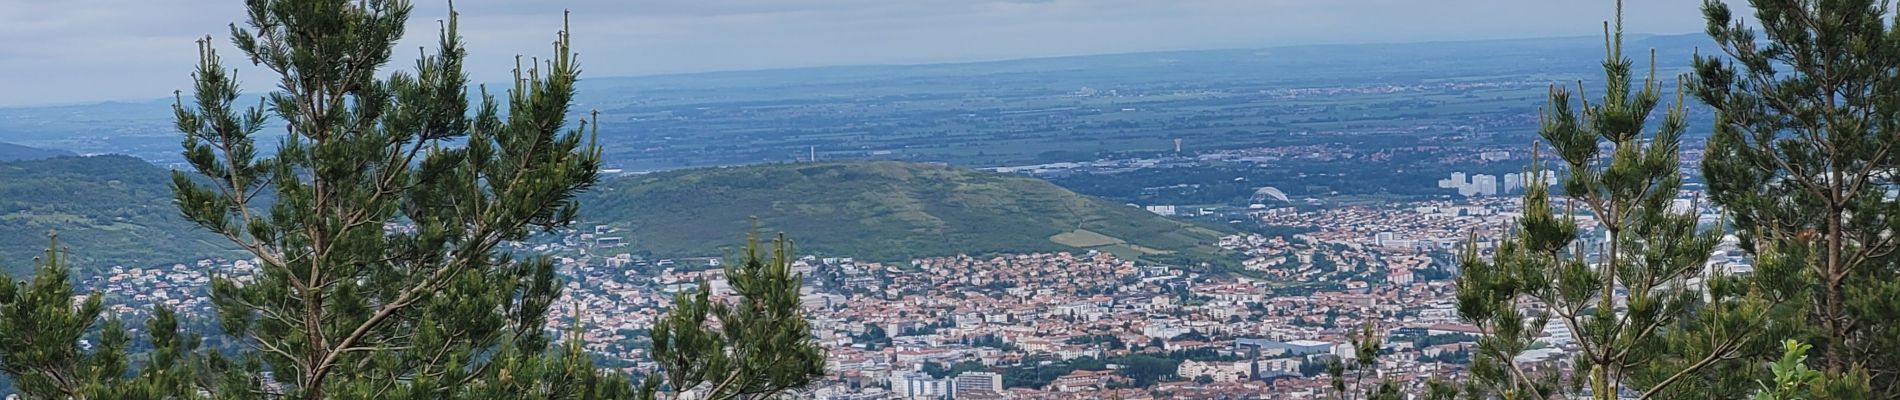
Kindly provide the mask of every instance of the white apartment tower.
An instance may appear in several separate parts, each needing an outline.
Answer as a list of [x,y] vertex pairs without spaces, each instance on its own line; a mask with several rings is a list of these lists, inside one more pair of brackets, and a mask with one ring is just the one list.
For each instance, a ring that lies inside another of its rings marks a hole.
[[1003,381],[1001,375],[993,372],[973,372],[961,373],[952,379],[952,398],[963,398],[967,393],[980,392],[1003,393]]

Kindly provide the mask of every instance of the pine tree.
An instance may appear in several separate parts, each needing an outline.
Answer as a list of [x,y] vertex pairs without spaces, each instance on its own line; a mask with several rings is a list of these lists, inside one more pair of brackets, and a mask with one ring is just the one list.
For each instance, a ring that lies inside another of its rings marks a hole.
[[1461,392],[1458,385],[1447,380],[1436,377],[1429,379],[1426,383],[1426,389],[1422,395],[1414,397],[1414,399],[1431,400],[1456,400]]
[[[803,276],[792,271],[789,244],[780,237],[767,260],[755,235],[749,237],[745,260],[725,270],[738,297],[731,303],[710,297],[710,287],[677,298],[678,307],[655,329],[655,357],[665,369],[637,388],[621,376],[596,371],[576,327],[563,348],[554,349],[543,322],[560,289],[549,257],[517,258],[498,246],[569,225],[577,212],[573,195],[595,183],[601,155],[591,141],[582,143],[586,125],[562,131],[578,70],[563,31],[554,58],[517,71],[504,121],[498,102],[484,91],[476,116],[470,120],[454,11],[443,25],[439,52],[419,60],[416,71],[376,78],[411,9],[402,0],[356,2],[336,0],[251,0],[249,28],[233,27],[234,43],[252,60],[281,76],[280,89],[257,107],[238,110],[238,85],[208,42],[202,42],[193,106],[174,106],[188,161],[198,175],[174,173],[175,198],[186,218],[248,249],[263,264],[252,280],[215,277],[211,294],[220,327],[241,349],[200,350],[203,338],[180,331],[177,316],[161,308],[148,322],[153,352],[139,355],[135,373],[124,350],[129,340],[115,319],[94,330],[102,304],[96,293],[75,304],[66,270],[52,251],[33,282],[0,287],[0,315],[11,327],[0,332],[0,369],[17,379],[29,398],[190,399],[308,398],[611,399],[696,394],[709,399],[764,399],[807,387],[824,374],[824,352],[812,337],[798,300]],[[254,144],[269,111],[287,124],[287,134],[274,156],[261,157]],[[97,330],[100,346],[89,353],[78,350],[79,340]]]
[[686,398],[701,400],[772,399],[809,386],[825,374],[825,352],[811,335],[809,323],[803,316],[799,296],[804,274],[792,272],[791,244],[781,235],[771,243],[771,254],[766,255],[756,232],[749,234],[741,261],[724,268],[735,299],[727,301],[712,297],[712,288],[703,280],[696,291],[675,295],[674,308],[653,327],[652,357],[662,369],[644,380],[639,399]]
[[74,304],[74,289],[69,282],[69,270],[62,260],[56,238],[37,265],[32,280],[15,284],[12,276],[0,271],[0,320],[4,320],[6,329],[0,329],[0,370],[15,378],[17,388],[24,397],[41,399],[62,398],[86,399],[99,398],[97,391],[106,384],[116,383],[125,368],[124,331],[111,323],[96,350],[89,353],[81,349],[80,342],[93,330],[104,307],[102,297],[93,292]]
[[1802,335],[1787,337],[1814,344],[1809,362],[1827,373],[1846,373],[1856,365],[1867,367],[1875,392],[1886,398],[1900,398],[1900,325],[1893,317],[1900,312],[1900,270],[1895,263],[1900,241],[1891,231],[1900,224],[1900,203],[1892,199],[1894,169],[1900,164],[1894,150],[1900,141],[1900,87],[1900,32],[1887,17],[1894,11],[1886,0],[1810,0],[1802,1],[1751,1],[1756,27],[1744,22],[1722,1],[1706,1],[1703,7],[1709,34],[1719,46],[1719,54],[1699,55],[1695,63],[1694,95],[1718,112],[1702,167],[1714,201],[1733,215],[1745,249],[1758,253],[1770,248],[1805,256],[1771,268],[1757,267],[1757,273],[1781,278],[1755,280],[1760,289],[1793,296],[1776,314],[1783,324],[1813,327]]
[[[578,211],[573,196],[597,182],[601,155],[586,134],[587,122],[571,129],[566,122],[579,70],[565,30],[557,35],[552,58],[518,65],[504,105],[483,89],[472,119],[457,16],[451,7],[435,50],[417,60],[413,69],[383,76],[412,9],[404,0],[255,0],[245,2],[248,21],[231,27],[232,42],[248,60],[277,76],[277,89],[255,107],[238,107],[239,85],[206,38],[196,72],[194,96],[174,106],[191,171],[174,173],[176,200],[185,218],[234,242],[261,260],[259,275],[250,283],[217,276],[211,294],[221,328],[241,348],[221,372],[225,385],[246,391],[218,393],[236,398],[535,398],[612,396],[616,378],[597,376],[584,355],[551,349],[544,318],[561,289],[549,257],[516,257],[498,246],[570,225]],[[254,143],[273,117],[284,124],[284,135],[273,155],[261,155]]]
[[[1329,362],[1326,368],[1334,394],[1333,399],[1340,400],[1397,400],[1403,397],[1397,383],[1391,380],[1378,378],[1378,356],[1383,347],[1383,337],[1373,322],[1369,321],[1351,334],[1354,356],[1350,363],[1336,359]],[[1366,381],[1369,376],[1376,381]]]
[[133,361],[126,351],[132,341],[119,318],[108,318],[101,327],[99,316],[104,310],[103,296],[96,292],[77,297],[69,279],[70,272],[55,236],[38,264],[31,280],[17,283],[4,272],[0,273],[0,326],[8,327],[0,330],[0,371],[13,378],[16,390],[25,399],[197,399],[202,382],[194,371],[199,358],[196,340],[181,340],[177,318],[168,308],[157,307],[147,323],[152,351],[142,357],[143,371],[135,375],[128,373]]
[[[1640,87],[1633,88],[1632,64],[1622,51],[1622,3],[1618,1],[1615,25],[1605,23],[1605,92],[1600,101],[1579,100],[1582,110],[1574,112],[1571,91],[1554,86],[1542,117],[1541,137],[1550,145],[1566,172],[1561,185],[1567,204],[1559,211],[1552,203],[1543,171],[1534,167],[1515,237],[1503,241],[1491,262],[1480,261],[1475,247],[1467,250],[1458,293],[1460,315],[1489,333],[1480,343],[1473,371],[1484,394],[1505,398],[1551,398],[1569,386],[1584,386],[1595,399],[1678,397],[1683,387],[1697,386],[1710,366],[1734,359],[1759,346],[1768,300],[1753,293],[1735,290],[1731,279],[1704,270],[1706,261],[1719,239],[1720,229],[1701,229],[1695,210],[1673,210],[1682,182],[1679,157],[1681,136],[1686,127],[1686,107],[1679,93],[1653,134],[1644,135],[1644,125],[1663,98],[1653,62]],[[1580,349],[1573,362],[1578,374],[1567,379],[1527,372],[1513,359],[1529,348],[1550,321],[1565,324]],[[1599,246],[1584,242],[1579,219],[1586,215],[1594,219],[1604,238]],[[1524,310],[1518,303],[1529,300],[1538,310]]]
[[1561,377],[1550,373],[1524,370],[1515,362],[1516,357],[1531,349],[1550,321],[1547,313],[1532,314],[1517,310],[1520,302],[1536,293],[1548,290],[1549,281],[1542,265],[1532,263],[1520,246],[1528,245],[1527,238],[1537,236],[1571,237],[1575,230],[1575,226],[1556,219],[1551,213],[1528,211],[1549,208],[1547,184],[1535,177],[1527,187],[1525,219],[1518,221],[1519,239],[1502,241],[1494,260],[1483,262],[1474,236],[1463,253],[1460,274],[1456,279],[1458,311],[1461,319],[1472,324],[1485,333],[1477,340],[1469,371],[1471,379],[1463,385],[1468,398],[1496,398],[1508,400],[1547,399],[1559,393]]

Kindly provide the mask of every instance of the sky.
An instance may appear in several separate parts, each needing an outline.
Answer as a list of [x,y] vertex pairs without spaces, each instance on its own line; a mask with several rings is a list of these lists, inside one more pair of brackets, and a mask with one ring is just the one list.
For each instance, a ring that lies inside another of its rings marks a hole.
[[[1342,43],[1378,43],[1601,35],[1601,22],[1614,15],[1611,1],[1581,0],[462,0],[455,3],[470,53],[469,72],[476,81],[506,80],[515,55],[546,56],[565,9],[570,10],[575,50],[581,54],[583,78],[834,65],[931,63],[1125,52]],[[195,40],[210,35],[250,90],[270,90],[271,79],[241,60],[229,45],[228,25],[243,18],[242,0],[0,0],[0,107],[162,98],[189,87],[189,73],[196,59]],[[1626,7],[1627,32],[1670,34],[1701,32],[1700,0],[1632,0]],[[415,8],[402,50],[433,44],[438,20],[447,16],[447,1],[413,0]],[[410,66],[399,57],[391,66]]]

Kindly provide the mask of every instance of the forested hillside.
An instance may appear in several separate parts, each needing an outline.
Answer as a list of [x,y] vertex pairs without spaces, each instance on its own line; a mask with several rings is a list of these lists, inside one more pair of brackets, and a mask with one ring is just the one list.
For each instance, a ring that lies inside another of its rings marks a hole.
[[32,260],[45,250],[47,233],[57,230],[62,245],[70,250],[70,259],[81,273],[112,265],[141,266],[187,261],[213,255],[229,255],[230,245],[182,219],[173,203],[168,171],[130,156],[63,157],[25,161],[0,162],[0,265],[19,276],[30,275]]

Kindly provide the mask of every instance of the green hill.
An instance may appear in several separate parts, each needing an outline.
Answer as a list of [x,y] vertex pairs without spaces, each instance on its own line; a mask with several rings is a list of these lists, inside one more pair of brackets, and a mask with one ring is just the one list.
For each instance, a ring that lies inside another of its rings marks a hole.
[[1225,229],[1162,217],[1131,206],[1082,195],[1034,178],[941,166],[896,162],[837,162],[829,163],[778,164],[686,170],[613,178],[582,197],[584,219],[624,229],[620,234],[633,249],[664,257],[721,255],[734,244],[756,216],[766,232],[785,232],[796,241],[800,253],[894,261],[931,256],[1096,249],[1127,256],[1166,262],[1231,261],[1213,246]]
[[9,143],[0,142],[0,161],[13,161],[39,159],[64,156],[74,156],[74,153],[58,150],[45,149],[30,147]]
[[231,255],[230,244],[185,221],[172,203],[169,171],[128,156],[94,156],[90,157],[63,157],[24,161],[0,162],[0,266],[20,277],[31,272],[32,259],[43,252],[47,243],[46,232],[57,231],[75,266],[83,272],[113,265],[144,266],[193,260],[212,255]]

